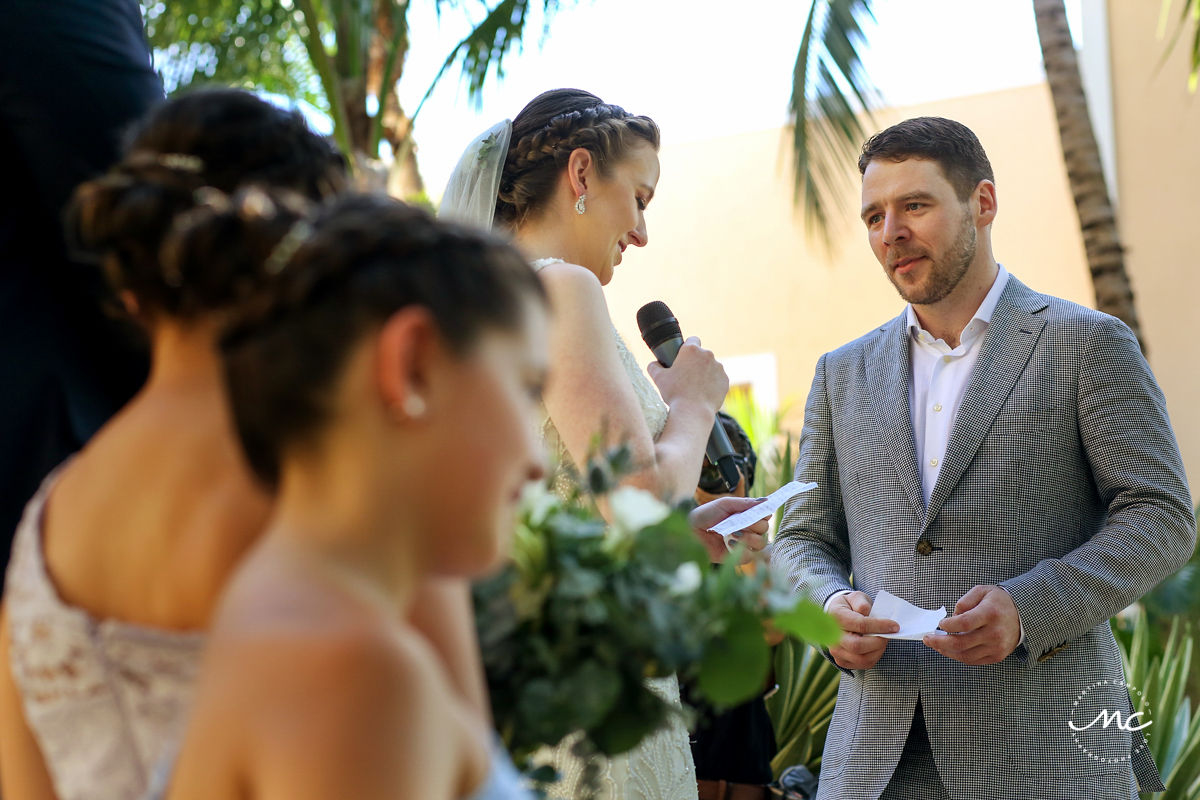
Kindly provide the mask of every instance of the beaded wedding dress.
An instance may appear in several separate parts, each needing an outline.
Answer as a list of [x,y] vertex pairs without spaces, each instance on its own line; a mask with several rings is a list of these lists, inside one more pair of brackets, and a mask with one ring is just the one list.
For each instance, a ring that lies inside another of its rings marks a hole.
[[[697,784],[687,730],[679,716],[673,716],[669,726],[648,737],[631,751],[611,759],[601,759],[596,800],[696,800]],[[649,429],[656,439],[667,421],[668,408],[654,386],[641,369],[637,361],[614,328],[614,344],[634,389]],[[562,777],[549,791],[550,800],[569,800],[582,795],[580,785],[586,763],[570,753],[571,738],[556,748],[543,750],[537,757],[538,762],[553,765]],[[674,707],[680,707],[679,685],[674,675],[665,678],[647,679],[647,686]],[[563,259],[539,259],[533,263],[535,271]],[[548,438],[557,440],[557,433],[548,421]],[[560,443],[552,456],[567,457]]]

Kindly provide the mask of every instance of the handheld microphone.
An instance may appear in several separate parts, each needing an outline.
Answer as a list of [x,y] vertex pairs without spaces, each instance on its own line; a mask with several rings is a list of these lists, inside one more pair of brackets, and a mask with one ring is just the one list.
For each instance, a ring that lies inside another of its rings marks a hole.
[[[643,339],[663,367],[670,368],[684,342],[679,324],[666,304],[660,301],[651,301],[637,311],[637,321]],[[733,492],[739,483],[740,475],[732,445],[720,420],[715,420],[706,448],[706,455],[709,461],[716,465],[725,483],[726,491]]]

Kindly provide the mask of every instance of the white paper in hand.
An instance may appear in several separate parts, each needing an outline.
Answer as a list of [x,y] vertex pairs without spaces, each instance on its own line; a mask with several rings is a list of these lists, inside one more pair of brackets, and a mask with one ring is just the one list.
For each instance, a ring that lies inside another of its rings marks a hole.
[[923,609],[889,593],[881,590],[873,603],[869,617],[889,619],[899,623],[900,629],[897,633],[887,634],[870,634],[889,639],[921,640],[924,635],[931,633],[945,634],[937,626],[947,615],[945,607],[934,610]]
[[771,494],[762,502],[747,510],[731,516],[709,529],[726,538],[770,516],[786,501],[797,495],[811,490],[817,487],[817,483],[802,483],[798,481],[794,481],[785,485]]

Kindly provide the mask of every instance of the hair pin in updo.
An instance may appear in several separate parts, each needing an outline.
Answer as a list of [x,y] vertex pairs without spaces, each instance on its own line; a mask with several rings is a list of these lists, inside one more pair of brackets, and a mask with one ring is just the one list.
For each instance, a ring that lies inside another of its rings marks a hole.
[[296,221],[276,245],[264,261],[264,269],[267,274],[276,275],[283,270],[296,252],[312,234],[312,228],[306,220],[301,219]]
[[225,212],[230,206],[230,200],[228,195],[224,192],[212,186],[203,186],[194,190],[193,195],[193,201],[198,206],[211,208],[219,212]]
[[195,173],[201,173],[204,168],[204,161],[197,156],[185,154],[171,153],[159,154],[155,159],[157,163],[169,169],[186,172]]
[[263,218],[276,215],[277,211],[276,205],[264,190],[260,187],[255,186],[243,191],[241,198],[240,209],[243,214],[254,217]]

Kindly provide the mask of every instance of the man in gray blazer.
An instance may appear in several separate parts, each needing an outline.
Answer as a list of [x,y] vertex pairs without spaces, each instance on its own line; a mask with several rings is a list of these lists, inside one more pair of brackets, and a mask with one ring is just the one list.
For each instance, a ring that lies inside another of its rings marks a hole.
[[[861,153],[863,218],[873,252],[908,306],[900,316],[820,359],[807,405],[795,478],[820,485],[788,506],[772,551],[799,590],[824,603],[846,633],[827,654],[844,672],[823,755],[819,799],[895,798],[1044,798],[1126,800],[1163,786],[1144,742],[1154,718],[1134,715],[1109,619],[1179,568],[1195,549],[1195,525],[1188,488],[1163,397],[1129,329],[1113,317],[1030,290],[995,261],[989,238],[998,203],[991,167],[975,134],[957,122],[919,117],[872,136]],[[915,642],[878,637],[896,630],[894,622],[868,617],[874,599],[884,590],[923,608],[953,608],[936,633]]]

